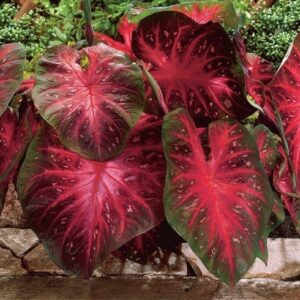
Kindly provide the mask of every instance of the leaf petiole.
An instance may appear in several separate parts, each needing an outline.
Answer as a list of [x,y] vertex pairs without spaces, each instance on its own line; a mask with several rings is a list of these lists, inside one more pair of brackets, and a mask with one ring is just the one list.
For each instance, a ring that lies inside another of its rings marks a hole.
[[169,112],[164,100],[164,98],[161,90],[160,87],[154,78],[144,65],[145,64],[141,64],[142,70],[150,84],[152,89],[159,104],[164,114],[167,114]]
[[86,38],[89,46],[92,46],[94,43],[94,33],[92,25],[91,7],[90,2],[92,0],[83,0],[83,8],[85,20],[86,21],[85,30]]

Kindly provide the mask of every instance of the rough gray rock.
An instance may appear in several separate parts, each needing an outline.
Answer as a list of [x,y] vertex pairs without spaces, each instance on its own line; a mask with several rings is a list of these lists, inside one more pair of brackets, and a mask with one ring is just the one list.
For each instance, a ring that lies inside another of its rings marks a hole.
[[29,252],[23,259],[23,263],[28,272],[32,274],[33,273],[39,273],[53,275],[66,275],[66,273],[53,263],[48,256],[44,247],[41,243],[39,245]]
[[279,238],[275,239],[268,239],[268,252],[269,254],[267,267],[260,259],[256,259],[255,263],[249,270],[246,274],[244,278],[269,278],[281,280],[285,280],[300,275],[300,239],[282,239]]
[[107,275],[118,275],[122,274],[127,275],[133,275],[137,274],[142,275],[148,274],[155,275],[166,275],[187,276],[187,266],[186,262],[184,258],[174,253],[170,253],[166,254],[161,250],[157,250],[158,254],[157,252],[146,264],[141,264],[133,262],[129,260],[124,260],[116,257],[111,254],[105,263],[105,264],[97,269],[101,271]]
[[0,247],[4,248],[9,249],[13,252],[15,256],[19,257],[23,257],[28,251],[38,245],[39,241],[37,237],[33,231],[29,229],[6,228],[1,228],[0,231]]
[[[6,277],[19,276],[27,274],[26,270],[21,267],[21,260],[13,256],[11,252],[9,250],[1,249],[0,247],[0,277]],[[1,296],[0,298],[3,299]]]
[[8,188],[7,195],[6,194],[5,204],[1,215],[0,216],[0,228],[7,227],[21,228],[25,228],[27,226],[26,223],[25,217],[23,211],[13,184],[10,184]]
[[[126,260],[125,261],[112,255],[110,255],[106,262],[100,267],[95,270],[93,276],[96,277],[102,277],[106,275],[148,275],[146,274],[155,275],[166,275],[187,276],[187,267],[185,259],[173,253],[171,253],[163,264],[160,260],[154,260],[145,264],[141,264]],[[52,262],[48,256],[42,244],[40,244],[28,253],[23,259],[23,264],[30,274],[58,275],[68,275]]]

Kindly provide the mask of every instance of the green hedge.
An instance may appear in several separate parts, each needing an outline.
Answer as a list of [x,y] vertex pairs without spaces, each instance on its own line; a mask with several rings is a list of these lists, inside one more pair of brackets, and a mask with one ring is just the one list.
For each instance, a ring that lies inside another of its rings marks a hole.
[[253,11],[251,13],[249,29],[243,34],[246,40],[248,50],[257,54],[265,58],[274,63],[275,67],[279,65],[293,39],[300,30],[300,0],[277,0],[275,4],[270,8],[265,9],[262,11]]
[[[20,42],[25,45],[28,59],[31,59],[41,54],[47,47],[59,44],[72,44],[84,38],[83,33],[84,24],[82,12],[80,8],[80,0],[61,0],[58,5],[51,4],[49,0],[39,0],[38,8],[28,14],[18,21],[13,20],[17,8],[8,1],[0,4],[0,44],[12,42]],[[300,0],[277,0],[276,4],[271,7],[262,11],[251,10],[250,6],[246,4],[248,0],[234,0],[233,2],[242,15],[247,16],[248,24],[244,29],[244,35],[247,45],[249,51],[257,54],[269,60],[278,66],[282,59],[289,45],[299,30],[300,26]],[[125,14],[131,7],[140,5],[155,6],[165,6],[183,2],[185,0],[156,0],[150,1],[108,0],[92,0],[93,14],[93,24],[96,31],[103,32],[112,36],[116,35],[116,26],[121,16]]]

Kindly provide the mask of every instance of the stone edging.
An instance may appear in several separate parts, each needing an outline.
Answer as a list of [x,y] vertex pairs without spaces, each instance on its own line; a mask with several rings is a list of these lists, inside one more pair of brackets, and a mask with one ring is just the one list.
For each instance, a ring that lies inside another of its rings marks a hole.
[[[279,280],[300,279],[300,239],[278,238],[274,239],[268,239],[267,243],[268,245],[268,263],[267,265],[259,259],[257,258],[252,266],[243,278],[247,279],[260,278],[267,278]],[[196,274],[215,279],[215,278],[206,268],[197,256],[193,253],[188,244],[182,244],[181,251],[194,270]]]
[[[61,275],[68,276],[51,261],[48,257],[45,250],[34,233],[29,229],[5,228],[0,228],[0,277],[13,277],[27,275]],[[181,256],[174,253],[168,253],[158,250],[155,256],[145,265],[140,264],[110,256],[104,265],[96,270],[94,274],[95,277],[122,275],[163,275],[184,276],[188,276],[188,270],[187,261],[194,271],[196,275],[210,278],[214,278],[191,250],[187,244],[182,244],[181,249]],[[261,260],[257,259],[252,267],[244,277],[248,279],[257,278],[265,278],[281,280],[300,279],[300,239],[268,239],[269,257],[269,262],[267,267]]]

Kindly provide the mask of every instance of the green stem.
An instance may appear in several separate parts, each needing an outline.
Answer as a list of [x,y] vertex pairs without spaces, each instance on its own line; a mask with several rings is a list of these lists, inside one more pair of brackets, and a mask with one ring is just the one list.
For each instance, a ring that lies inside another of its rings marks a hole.
[[90,0],[83,0],[83,7],[86,24],[85,29],[86,38],[89,46],[92,46],[94,43],[94,33],[92,25],[92,24],[91,5]]
[[156,98],[164,114],[166,114],[168,113],[168,109],[165,103],[163,95],[161,90],[158,84],[151,74],[148,72],[146,68],[142,65],[142,69],[146,77],[150,84]]

